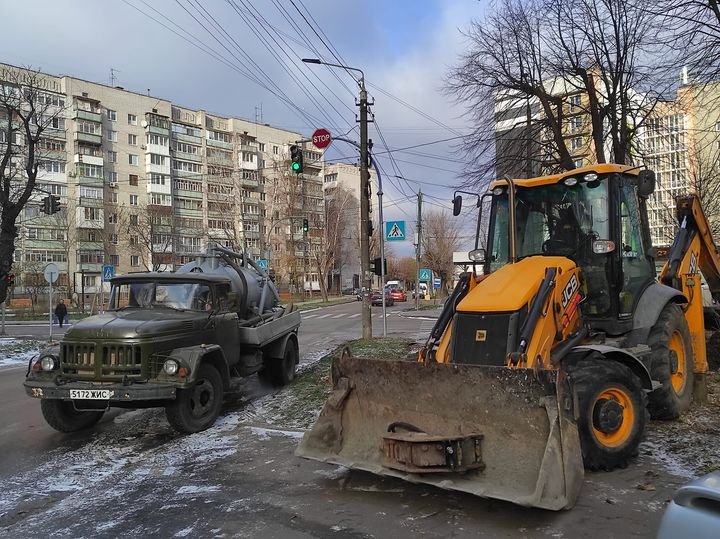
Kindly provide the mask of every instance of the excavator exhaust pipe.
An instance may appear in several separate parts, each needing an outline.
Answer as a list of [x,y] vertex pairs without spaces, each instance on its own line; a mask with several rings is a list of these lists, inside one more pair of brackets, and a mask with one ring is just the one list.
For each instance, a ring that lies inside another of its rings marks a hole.
[[296,452],[298,456],[355,469],[528,506],[553,510],[570,509],[575,503],[583,482],[583,467],[579,438],[574,416],[574,398],[562,371],[451,364],[425,364],[408,361],[383,361],[344,355],[333,358],[331,370],[333,389],[317,421],[304,436]]

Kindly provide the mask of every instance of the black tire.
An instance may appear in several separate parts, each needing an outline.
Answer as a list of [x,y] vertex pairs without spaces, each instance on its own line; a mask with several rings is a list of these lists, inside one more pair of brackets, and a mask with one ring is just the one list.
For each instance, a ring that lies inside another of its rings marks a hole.
[[219,415],[222,407],[224,394],[222,378],[217,369],[208,363],[200,364],[196,380],[191,388],[178,390],[175,400],[166,406],[166,417],[173,428],[180,432],[188,434],[199,432],[211,427]]
[[299,353],[295,339],[289,338],[286,342],[282,359],[276,358],[266,358],[263,369],[259,372],[259,376],[264,380],[275,386],[281,387],[289,384],[294,380]]
[[648,343],[652,351],[650,370],[651,378],[660,383],[661,387],[650,393],[648,408],[652,419],[674,419],[689,408],[692,401],[694,378],[694,363],[690,332],[683,312],[677,304],[669,303],[662,311],[650,333]]
[[44,418],[50,427],[60,432],[67,433],[75,432],[87,429],[98,423],[104,414],[104,411],[77,411],[74,407],[72,401],[67,401],[52,399],[41,399],[41,410]]
[[638,448],[644,434],[647,419],[646,396],[639,379],[629,368],[615,361],[606,359],[599,354],[593,354],[587,358],[580,360],[569,368],[569,377],[577,395],[578,409],[578,427],[584,466],[590,470],[609,470],[626,467],[629,460],[638,455]]

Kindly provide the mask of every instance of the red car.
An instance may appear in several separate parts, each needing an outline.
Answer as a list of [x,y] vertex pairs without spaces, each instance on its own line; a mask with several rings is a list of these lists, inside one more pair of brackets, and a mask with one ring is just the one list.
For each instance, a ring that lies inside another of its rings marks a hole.
[[405,292],[403,290],[399,289],[394,289],[390,291],[390,295],[394,301],[403,302],[407,301],[407,296]]

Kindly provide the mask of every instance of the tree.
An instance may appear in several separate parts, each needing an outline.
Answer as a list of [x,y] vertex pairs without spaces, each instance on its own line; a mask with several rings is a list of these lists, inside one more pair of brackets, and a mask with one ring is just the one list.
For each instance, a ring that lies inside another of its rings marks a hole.
[[119,207],[115,218],[118,224],[127,220],[127,228],[129,247],[130,251],[137,254],[142,265],[146,271],[158,271],[168,266],[172,268],[175,261],[174,250],[177,233],[177,225],[175,217],[171,206],[146,205],[140,207],[137,213],[127,213],[124,207]]
[[410,285],[415,282],[417,273],[417,263],[414,257],[393,257],[388,259],[388,269],[389,275],[404,282],[406,287],[409,289]]
[[[585,156],[592,154],[596,162],[631,163],[638,128],[651,112],[664,85],[659,82],[649,61],[660,46],[654,41],[653,15],[637,8],[628,0],[502,0],[483,20],[473,21],[466,35],[470,46],[448,77],[446,90],[468,109],[474,120],[476,130],[465,139],[464,148],[472,155],[467,184],[483,186],[490,180],[504,173],[529,175],[575,169],[578,150]],[[573,129],[583,136],[581,147],[573,147]],[[569,124],[570,113],[579,117],[579,124]]]
[[[46,131],[56,125],[56,119],[62,115],[65,101],[53,98],[48,80],[39,71],[11,68],[1,68],[0,74],[0,276],[11,273],[16,239],[18,235],[17,221],[21,212],[33,193],[39,173],[43,168],[46,155],[42,148],[41,142]],[[0,303],[5,301],[8,291],[7,282],[0,278]]]
[[423,253],[422,257],[425,267],[431,269],[435,275],[440,276],[445,287],[451,281],[455,271],[453,261],[453,252],[459,249],[462,234],[460,221],[452,218],[448,213],[440,211],[428,211],[423,218],[423,228],[422,241]]
[[346,232],[348,211],[356,207],[357,202],[352,192],[344,187],[337,187],[326,200],[324,222],[314,221],[312,230],[319,230],[321,235],[319,247],[312,252],[314,264],[318,274],[322,296],[326,302],[328,298],[327,279],[331,272],[336,266],[341,257],[344,236]]

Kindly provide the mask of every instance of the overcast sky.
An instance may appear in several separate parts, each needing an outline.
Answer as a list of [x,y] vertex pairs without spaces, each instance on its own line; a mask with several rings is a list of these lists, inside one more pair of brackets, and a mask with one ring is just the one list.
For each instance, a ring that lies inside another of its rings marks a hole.
[[[452,152],[452,142],[424,146],[410,151],[426,154],[394,152],[394,165],[387,156],[377,126],[392,149],[454,137],[469,132],[463,111],[441,92],[443,79],[465,44],[460,31],[481,14],[482,4],[476,0],[249,0],[211,0],[111,0],[3,0],[2,7],[3,30],[0,34],[0,61],[38,68],[53,74],[65,74],[109,84],[111,68],[115,70],[115,84],[142,93],[148,92],[184,106],[255,120],[262,106],[262,121],[308,135],[317,127],[327,127],[336,136],[356,127],[354,99],[358,86],[348,74],[322,66],[302,64],[297,57],[320,57],[330,62],[337,62],[325,44],[331,45],[346,64],[364,70],[377,124],[369,129],[383,171],[385,220],[405,219],[410,233],[417,215],[415,194],[420,187],[427,196],[425,209],[449,208],[453,184],[457,184],[463,156]],[[356,153],[349,145],[337,142],[326,156],[356,162]],[[152,20],[151,16],[187,39],[212,50],[225,64]],[[390,97],[389,93],[448,127],[443,127]],[[411,241],[395,247],[397,254],[411,254]],[[268,35],[253,15],[273,27]],[[322,41],[295,9],[300,9],[321,37]],[[269,51],[266,43],[285,64],[287,71]],[[267,88],[293,102],[290,106]],[[288,71],[306,86],[305,93]],[[358,139],[357,129],[347,138]],[[409,181],[398,180],[395,175],[405,176]],[[250,79],[260,80],[266,89]]]

